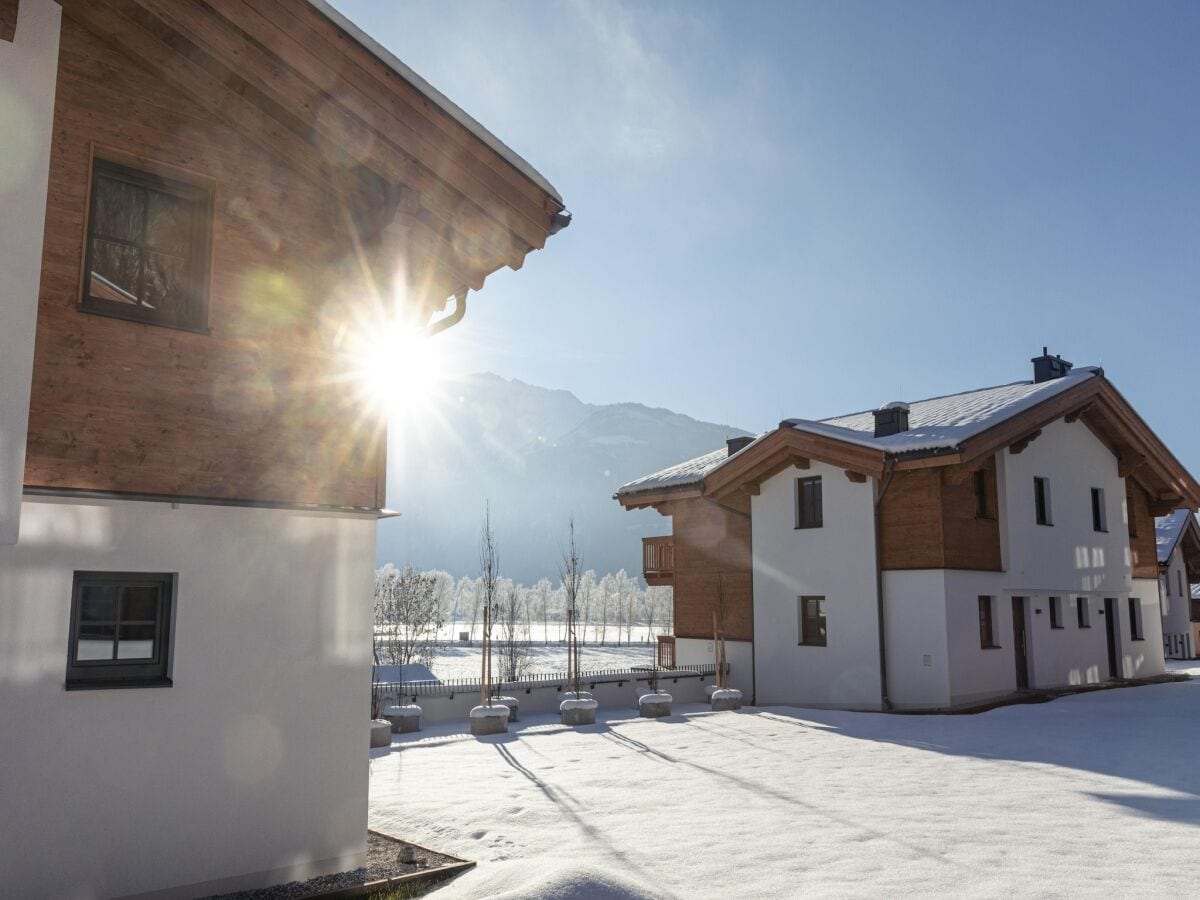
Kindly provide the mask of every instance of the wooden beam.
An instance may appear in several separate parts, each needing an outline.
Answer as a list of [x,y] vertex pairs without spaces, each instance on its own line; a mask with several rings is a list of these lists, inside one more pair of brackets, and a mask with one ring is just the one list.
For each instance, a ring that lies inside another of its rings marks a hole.
[[844,473],[849,481],[853,483],[866,483],[867,477],[865,474],[847,469]]
[[1090,401],[1067,413],[1064,417],[1064,421],[1069,424],[1076,421],[1093,407],[1093,403]]
[[1011,454],[1015,455],[1019,454],[1042,433],[1041,429],[1036,429],[1009,445],[1008,449]]
[[1147,460],[1143,455],[1130,451],[1124,451],[1118,454],[1118,473],[1119,477],[1126,478],[1131,476],[1136,471],[1146,464]]

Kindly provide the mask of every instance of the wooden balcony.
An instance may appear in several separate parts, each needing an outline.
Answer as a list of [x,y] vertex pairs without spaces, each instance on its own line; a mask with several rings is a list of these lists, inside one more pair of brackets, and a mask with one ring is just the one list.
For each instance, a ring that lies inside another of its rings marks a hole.
[[673,585],[674,563],[674,549],[672,536],[643,538],[643,576],[647,584],[651,586]]

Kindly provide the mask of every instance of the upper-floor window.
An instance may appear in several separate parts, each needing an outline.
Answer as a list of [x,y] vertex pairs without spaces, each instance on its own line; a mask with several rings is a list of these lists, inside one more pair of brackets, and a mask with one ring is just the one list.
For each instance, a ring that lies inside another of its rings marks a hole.
[[175,577],[170,574],[99,572],[80,571],[74,576],[66,686],[70,688],[93,687],[170,686],[171,619],[173,612]]
[[1108,532],[1107,526],[1105,500],[1105,493],[1103,488],[1091,488],[1091,495],[1093,529],[1097,532]]
[[1040,525],[1052,525],[1050,491],[1048,479],[1043,477],[1034,477],[1036,523]]
[[1183,597],[1185,596],[1183,576],[1183,572],[1180,568],[1176,570],[1177,580],[1178,596]]
[[799,598],[800,624],[800,645],[827,646],[827,631],[825,609],[825,596],[803,596]]
[[1140,599],[1131,596],[1128,600],[1128,607],[1130,623],[1130,630],[1131,640],[1139,641],[1144,639],[1141,614]]
[[973,477],[974,483],[974,492],[977,518],[990,518],[988,499],[987,482],[987,477],[986,470],[980,469],[975,472]]
[[1050,627],[1053,629],[1063,629],[1061,597],[1053,596],[1049,598]]
[[206,330],[208,317],[208,272],[210,261],[212,195],[209,189],[96,158],[93,167],[88,223],[84,287],[81,308],[90,312],[190,330]]
[[822,481],[820,476],[796,479],[796,529],[822,527],[823,523],[822,494]]

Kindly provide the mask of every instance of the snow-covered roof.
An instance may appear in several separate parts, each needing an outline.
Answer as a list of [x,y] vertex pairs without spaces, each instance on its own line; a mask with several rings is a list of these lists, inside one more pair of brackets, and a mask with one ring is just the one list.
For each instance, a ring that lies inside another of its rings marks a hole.
[[506,145],[481,124],[357,26],[325,0],[306,0],[310,5],[352,37],[356,41],[505,160],[524,176],[559,202],[563,202],[561,196],[551,183],[518,154]]
[[952,449],[989,428],[1081,383],[1102,373],[1097,367],[1079,367],[1062,377],[1038,383],[1024,381],[912,402],[909,406],[908,430],[884,437],[874,438],[874,411],[870,410],[817,421],[790,419],[785,423],[796,429],[883,451],[890,454]]
[[[1023,381],[912,402],[909,406],[909,428],[905,432],[878,438],[874,437],[874,409],[822,420],[787,419],[780,425],[893,454],[954,449],[966,440],[1005,420],[1103,373],[1098,367],[1078,367],[1064,376],[1039,383]],[[730,459],[724,448],[631,481],[618,489],[618,496],[700,484],[706,476]]]
[[1178,509],[1165,516],[1155,518],[1155,525],[1158,563],[1165,563],[1169,560],[1177,545],[1187,525],[1191,510],[1187,509]]
[[654,490],[683,487],[700,483],[705,476],[728,457],[727,448],[722,448],[676,465],[642,477],[621,486],[617,491],[617,495],[627,495]]

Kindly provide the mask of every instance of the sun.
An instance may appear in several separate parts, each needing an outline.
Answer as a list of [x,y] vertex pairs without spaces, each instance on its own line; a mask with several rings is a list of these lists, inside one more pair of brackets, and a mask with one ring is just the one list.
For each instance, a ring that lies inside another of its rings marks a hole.
[[358,335],[352,353],[354,369],[353,378],[363,395],[363,399],[374,409],[391,419],[410,416],[430,407],[445,377],[444,356],[437,341],[432,338],[426,329],[400,320],[379,323]]

